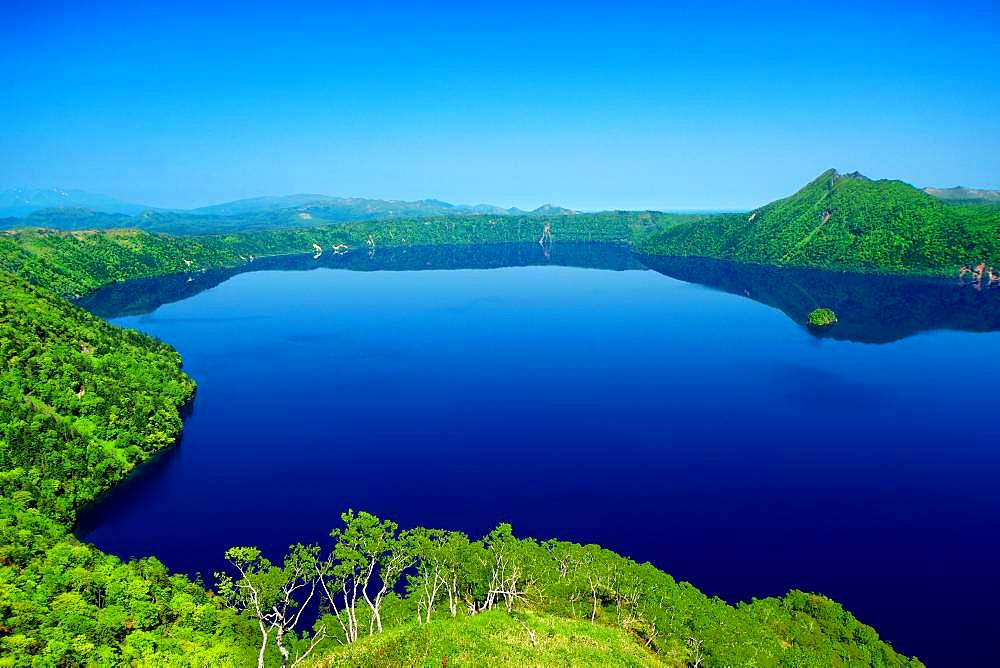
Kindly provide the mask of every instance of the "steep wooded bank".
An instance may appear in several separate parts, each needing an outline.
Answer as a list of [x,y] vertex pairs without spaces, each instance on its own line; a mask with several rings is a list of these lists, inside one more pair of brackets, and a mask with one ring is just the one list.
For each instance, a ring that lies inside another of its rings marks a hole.
[[193,395],[194,383],[180,371],[180,357],[172,348],[141,333],[114,327],[49,292],[0,271],[0,665],[110,665],[190,657],[192,664],[220,665],[246,656],[239,638],[245,623],[220,607],[207,591],[184,576],[170,574],[155,560],[124,562],[78,542],[70,532],[76,509],[122,479],[136,465],[172,443],[183,425],[177,409]]

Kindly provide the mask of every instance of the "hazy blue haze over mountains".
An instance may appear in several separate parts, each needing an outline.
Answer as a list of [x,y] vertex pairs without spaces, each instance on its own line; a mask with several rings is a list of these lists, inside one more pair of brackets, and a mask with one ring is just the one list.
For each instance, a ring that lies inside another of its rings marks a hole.
[[931,187],[923,188],[925,192],[939,199],[947,201],[971,201],[994,202],[1000,202],[1000,190],[988,190],[962,187],[962,185],[950,188],[937,188]]
[[463,214],[474,213],[504,215],[543,214],[572,214],[572,210],[550,204],[544,204],[531,211],[486,204],[458,205],[434,199],[410,201],[336,197],[319,194],[299,194],[280,196],[264,196],[200,207],[188,210],[159,208],[135,203],[124,202],[109,196],[79,190],[11,188],[0,192],[0,217],[25,217],[35,212],[50,209],[84,209],[99,213],[135,215],[150,211],[169,211],[194,215],[230,216],[271,211],[320,207],[339,218],[357,220],[406,216]]
[[45,189],[21,188],[11,188],[0,191],[0,217],[23,217],[39,210],[55,208],[83,208],[106,213],[115,213],[132,215],[155,208],[121,201],[109,196],[73,189],[49,188]]
[[[27,225],[71,229],[119,227],[133,226],[151,229],[148,218],[150,213],[174,214],[189,217],[229,217],[295,210],[319,209],[326,221],[374,220],[391,218],[480,214],[491,215],[572,215],[579,211],[547,203],[531,210],[487,204],[466,205],[431,199],[410,201],[331,196],[322,194],[301,194],[255,197],[188,209],[169,209],[122,201],[110,196],[76,189],[46,188],[11,188],[0,191],[0,220],[0,229]],[[941,200],[991,203],[1000,202],[1000,191],[957,187],[948,188],[926,187],[923,191]],[[146,222],[130,221],[124,216],[137,216],[146,214]],[[300,218],[305,222],[310,218],[304,215]]]

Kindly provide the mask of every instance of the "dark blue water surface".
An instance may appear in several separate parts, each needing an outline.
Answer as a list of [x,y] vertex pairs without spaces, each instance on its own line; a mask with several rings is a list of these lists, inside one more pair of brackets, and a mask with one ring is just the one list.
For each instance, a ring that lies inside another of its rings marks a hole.
[[[199,388],[180,445],[151,463],[82,516],[81,537],[122,557],[155,555],[173,569],[207,575],[220,567],[227,546],[255,543],[277,557],[290,542],[322,540],[346,508],[366,509],[402,524],[462,529],[476,536],[507,520],[518,534],[598,543],[638,560],[647,560],[712,595],[735,601],[804,589],[836,598],[903,652],[937,665],[998,665],[996,601],[1000,595],[1000,452],[997,429],[1000,385],[1000,292],[938,282],[768,270],[689,260],[639,262],[619,248],[556,246],[547,259],[536,246],[399,252],[388,257],[296,258],[258,263],[259,272],[217,272],[116,286],[85,303],[93,311],[161,338],[178,348]],[[842,322],[822,337],[797,324],[816,305],[834,306]]]

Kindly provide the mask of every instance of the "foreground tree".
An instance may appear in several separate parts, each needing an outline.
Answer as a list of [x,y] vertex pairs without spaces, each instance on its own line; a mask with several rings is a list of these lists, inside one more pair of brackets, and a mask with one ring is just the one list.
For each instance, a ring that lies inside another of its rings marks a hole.
[[416,528],[408,533],[414,554],[416,572],[406,577],[411,594],[417,599],[417,619],[422,623],[429,623],[431,612],[440,593],[447,595],[449,611],[452,617],[456,617],[465,568],[470,558],[470,543],[467,535],[460,532],[431,529]]
[[[261,643],[258,655],[258,667],[263,668],[267,646],[272,633],[281,658],[281,666],[288,666],[290,653],[284,642],[286,634],[292,634],[307,606],[315,594],[318,578],[318,546],[298,544],[291,546],[282,566],[276,566],[263,556],[259,549],[251,547],[233,547],[226,552],[226,559],[239,575],[235,579],[226,573],[216,573],[220,597],[227,606],[256,620],[261,634]],[[319,626],[306,649],[291,665],[297,665],[309,655],[325,635],[325,627]]]
[[372,514],[349,510],[341,515],[344,527],[330,532],[335,541],[333,549],[319,569],[319,582],[328,603],[341,626],[345,643],[352,643],[358,639],[358,600],[365,602],[369,615],[369,635],[383,630],[381,607],[387,595],[392,592],[405,570],[412,566],[415,560],[412,542],[408,534],[398,535],[398,525],[394,522],[381,520]]

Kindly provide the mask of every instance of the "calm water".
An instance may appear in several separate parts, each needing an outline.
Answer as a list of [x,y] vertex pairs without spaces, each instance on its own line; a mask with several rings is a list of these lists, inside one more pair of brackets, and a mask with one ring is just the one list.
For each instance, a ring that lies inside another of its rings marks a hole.
[[[144,330],[176,346],[199,387],[180,447],[155,460],[82,517],[83,538],[121,557],[155,555],[175,570],[211,574],[231,544],[258,544],[276,556],[291,542],[321,540],[348,506],[412,525],[439,526],[481,534],[503,520],[522,534],[597,543],[657,566],[731,602],[802,588],[839,600],[898,648],[936,665],[995,665],[1000,556],[1000,454],[997,432],[1000,385],[1000,290],[979,292],[947,283],[766,270],[690,260],[658,261],[653,272],[618,248],[555,246],[548,258],[535,246],[417,251],[376,257],[294,258],[257,263],[253,273],[217,272],[117,286],[88,300],[85,306],[123,326]],[[823,338],[795,323],[818,304],[836,307],[843,323]]]

